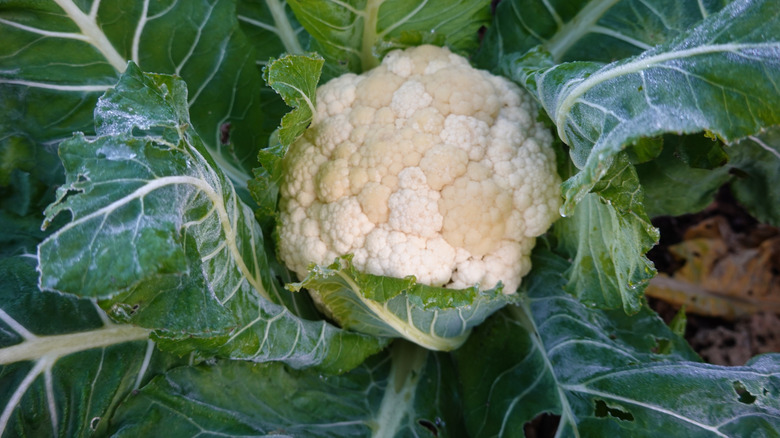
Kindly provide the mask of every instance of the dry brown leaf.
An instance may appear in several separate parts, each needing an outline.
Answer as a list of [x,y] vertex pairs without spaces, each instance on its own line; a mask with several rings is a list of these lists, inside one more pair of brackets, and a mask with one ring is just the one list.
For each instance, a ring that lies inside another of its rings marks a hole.
[[664,300],[678,306],[685,305],[688,312],[725,318],[730,320],[762,311],[780,313],[780,234],[777,229],[770,227],[759,227],[745,235],[734,233],[725,219],[716,215],[687,230],[683,241],[670,247],[669,251],[677,258],[684,262],[682,267],[671,275],[660,274],[650,282],[646,294]]

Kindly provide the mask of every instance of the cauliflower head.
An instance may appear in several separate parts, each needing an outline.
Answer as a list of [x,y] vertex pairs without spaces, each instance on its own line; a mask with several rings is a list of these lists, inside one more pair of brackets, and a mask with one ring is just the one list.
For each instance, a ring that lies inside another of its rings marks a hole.
[[415,276],[419,283],[458,289],[479,285],[480,290],[492,288],[502,281],[505,293],[513,293],[530,267],[530,253],[538,236],[545,232],[558,215],[560,179],[556,172],[551,133],[537,120],[537,110],[529,95],[506,79],[473,68],[466,59],[438,46],[424,46],[390,52],[378,67],[361,75],[345,74],[317,88],[316,113],[309,128],[290,147],[284,159],[284,177],[280,190],[279,253],[284,262],[303,279],[310,264],[331,264],[337,256],[352,254],[354,266],[365,273],[395,277]]

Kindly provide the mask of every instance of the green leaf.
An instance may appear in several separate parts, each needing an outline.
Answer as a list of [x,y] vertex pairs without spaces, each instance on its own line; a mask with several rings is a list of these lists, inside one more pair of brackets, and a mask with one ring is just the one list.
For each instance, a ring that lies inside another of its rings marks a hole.
[[267,65],[266,60],[277,57],[283,53],[299,55],[304,53],[304,49],[307,45],[309,36],[298,22],[291,10],[287,8],[287,1],[281,0],[238,0],[238,19],[242,29],[250,41],[254,43],[259,66]]
[[[685,307],[683,304],[669,323],[669,327],[674,334],[682,338],[685,334],[687,326],[687,316],[685,311]],[[671,353],[673,345],[671,341],[667,340],[661,340],[658,344],[658,353],[663,354],[667,354]]]
[[54,199],[55,188],[63,182],[63,170],[54,148],[37,144],[26,137],[12,136],[0,141],[0,215],[0,257],[35,253],[38,243],[45,238],[48,233],[40,230],[41,212]]
[[[777,180],[780,170],[780,130],[775,127],[727,147],[724,152],[719,143],[701,136],[684,136],[680,137],[666,136],[664,141],[672,144],[666,146],[658,160],[636,166],[645,194],[645,206],[651,216],[666,215],[676,216],[700,211],[712,202],[717,191],[723,185],[728,183],[740,204],[752,215],[762,222],[778,226],[780,222],[780,194],[775,188],[780,184]],[[727,159],[729,164],[722,165]]]
[[700,1],[685,1],[647,0],[639,2],[628,0],[572,0],[564,2],[550,2],[543,0],[503,0],[498,4],[492,26],[488,29],[476,61],[485,68],[495,69],[506,55],[516,52],[524,52],[541,44],[556,62],[580,60],[605,62],[636,55],[656,45],[665,43],[688,30],[702,20],[725,6],[728,0]]
[[462,423],[452,384],[454,377],[449,357],[428,352],[410,344],[394,344],[390,354],[370,359],[367,363],[345,375],[330,376],[307,371],[294,371],[278,364],[251,365],[235,362],[223,362],[213,366],[187,367],[172,371],[128,398],[112,422],[117,437],[153,435],[164,421],[167,436],[180,437],[206,433],[214,435],[267,436],[281,434],[292,436],[327,437],[362,436],[390,437],[399,436],[462,436]]
[[[241,29],[253,45],[256,53],[256,64],[261,71],[268,65],[270,59],[279,57],[286,53],[300,55],[304,53],[304,47],[308,47],[309,36],[303,29],[287,6],[287,2],[282,0],[238,0],[238,18]],[[274,132],[283,116],[288,112],[289,108],[275,91],[267,86],[262,86],[259,105],[264,116],[260,121],[264,133]]]
[[326,60],[325,78],[331,78],[346,72],[361,73],[377,66],[384,55],[391,50],[426,44],[432,44],[449,47],[453,52],[463,55],[469,55],[478,46],[478,29],[487,24],[490,17],[489,0],[427,0],[423,1],[395,0],[342,1],[322,0],[312,1],[290,0],[289,4],[299,21],[312,37],[310,50],[320,53]]
[[59,141],[77,131],[92,134],[92,112],[98,97],[115,83],[130,60],[149,71],[181,75],[187,82],[191,91],[189,99],[193,123],[213,157],[235,181],[246,180],[254,163],[256,147],[271,133],[259,131],[255,126],[262,115],[257,102],[262,84],[257,70],[252,46],[238,29],[234,1],[216,1],[192,2],[177,0],[158,2],[108,1],[6,1],[0,7],[0,31],[5,39],[0,51],[0,110],[7,118],[0,128],[0,138],[13,134],[29,136],[35,142]]
[[104,431],[117,404],[130,392],[140,387],[155,375],[177,364],[171,356],[160,353],[148,339],[149,331],[133,326],[111,324],[101,310],[91,302],[51,293],[40,292],[36,285],[37,275],[31,258],[16,257],[0,259],[0,436],[85,436]]
[[554,224],[552,234],[556,237],[557,251],[571,258],[572,263],[564,274],[569,281],[565,289],[586,303],[605,308],[622,308],[629,313],[636,313],[642,306],[643,292],[647,282],[656,274],[653,265],[644,255],[659,239],[658,231],[653,227],[642,206],[643,196],[634,167],[628,161],[626,154],[619,154],[597,188],[597,193],[590,193],[583,198],[569,217],[564,217]]
[[561,139],[572,147],[571,156],[581,171],[564,183],[565,203],[562,211],[570,212],[604,175],[613,155],[639,139],[669,133],[692,133],[706,130],[728,142],[753,134],[768,126],[780,123],[780,116],[775,109],[780,95],[776,85],[780,80],[780,59],[776,56],[780,45],[780,13],[772,1],[737,0],[669,43],[657,46],[637,56],[603,66],[592,62],[567,63],[549,68],[523,64],[523,56],[510,69],[515,79],[533,89],[547,112],[554,121]]
[[316,90],[324,62],[323,58],[314,52],[306,55],[286,55],[278,59],[271,60],[263,71],[263,78],[283,99],[287,105],[296,109],[283,116],[278,134],[280,142],[285,146],[289,146],[309,125],[316,112]]
[[780,226],[780,179],[780,129],[775,127],[762,134],[751,136],[744,140],[729,147],[727,151],[730,161],[729,166],[731,173],[735,174],[731,187],[738,201],[755,217],[762,222]]
[[324,311],[344,328],[374,335],[390,337],[402,337],[428,349],[448,351],[457,348],[465,341],[473,327],[479,324],[491,314],[508,303],[517,300],[517,295],[503,295],[501,286],[481,292],[477,287],[466,289],[447,289],[419,284],[412,276],[403,279],[367,274],[358,271],[351,262],[351,255],[338,258],[331,266],[312,266],[309,275],[300,282],[287,285],[293,290],[308,289],[314,300],[324,306]]
[[[305,56],[303,47],[307,47],[309,37],[295,18],[286,1],[274,0],[240,0],[238,6],[238,18],[242,29],[250,41],[254,43],[257,54],[257,66],[265,71],[266,81],[270,79],[276,84],[276,90],[269,85],[262,88],[262,105],[265,116],[262,121],[264,131],[273,131],[265,148],[259,150],[258,157],[261,167],[252,170],[254,178],[248,181],[250,194],[258,205],[258,214],[267,218],[275,216],[281,170],[279,160],[286,152],[286,147],[309,123],[314,114],[308,104],[314,105],[316,88],[323,63],[318,55]],[[285,61],[275,59],[285,54],[301,56],[284,57]],[[287,144],[283,145],[279,140],[282,133]],[[288,115],[289,107],[285,102],[296,109]],[[282,120],[283,129],[279,130],[279,120]],[[301,90],[303,94],[298,93],[291,86]]]
[[[287,148],[280,143],[277,135],[272,135],[270,139],[270,147],[258,151],[258,160],[262,167],[253,170],[255,177],[248,182],[248,190],[257,205],[256,214],[265,235],[273,235],[275,227],[277,203],[283,170],[281,160]],[[297,316],[307,319],[320,319],[319,314],[308,295],[304,294],[280,294],[283,304]],[[281,261],[274,257],[269,257],[269,266],[273,275],[282,285],[292,282],[294,276]],[[264,240],[266,254],[277,254],[276,238]]]
[[714,165],[721,166],[726,158],[719,142],[715,142],[700,135],[690,135],[686,136],[664,136],[664,148],[660,156],[655,160],[637,165],[636,169],[645,195],[644,205],[650,217],[665,215],[677,216],[701,211],[712,202],[719,188],[729,180],[728,167],[714,167]]
[[273,217],[276,215],[279,192],[283,176],[283,172],[282,159],[287,149],[278,139],[278,136],[272,136],[270,140],[270,146],[265,149],[261,149],[258,153],[258,157],[261,167],[254,169],[254,178],[248,182],[248,187],[251,195],[258,206],[258,212],[263,216]]
[[90,141],[79,135],[63,143],[60,152],[67,174],[66,184],[58,190],[58,200],[47,209],[48,222],[61,213],[70,212],[72,220],[39,245],[42,288],[100,300],[113,318],[152,329],[161,346],[183,355],[194,349],[206,357],[211,354],[249,360],[283,360],[298,367],[316,365],[346,370],[385,345],[383,340],[342,331],[322,321],[305,321],[280,305],[283,293],[270,270],[261,229],[251,209],[240,201],[231,183],[211,160],[203,144],[188,122],[186,84],[171,76],[144,74],[132,63],[119,83],[99,101],[96,113],[98,137]]
[[[762,356],[743,367],[721,367],[694,362],[697,358],[684,341],[669,330],[660,318],[645,307],[637,315],[629,316],[620,311],[606,311],[589,308],[562,291],[565,280],[560,274],[568,265],[565,260],[546,251],[537,251],[534,257],[534,270],[524,283],[529,298],[519,306],[509,306],[476,330],[468,342],[454,354],[464,395],[467,428],[472,437],[509,435],[542,412],[561,415],[557,436],[742,436],[752,434],[774,437],[780,430],[777,421],[780,403],[776,374],[780,369],[780,355]],[[668,341],[669,354],[656,352],[661,341]],[[475,362],[474,356],[499,358],[495,361]]]
[[[253,287],[269,298],[260,278],[261,260],[252,260],[250,240],[261,242],[251,211],[239,203],[232,186],[209,162],[199,139],[188,125],[185,83],[166,76],[146,76],[132,63],[121,81],[99,101],[96,113],[98,137],[91,141],[80,135],[62,143],[60,153],[66,172],[66,184],[59,189],[57,199],[46,211],[47,222],[67,210],[73,219],[39,246],[41,262],[41,285],[44,289],[104,300],[121,295],[127,307],[112,308],[110,313],[150,328],[186,331],[190,333],[224,332],[236,324],[222,305],[230,291]],[[166,296],[160,291],[186,290],[191,302],[177,298],[178,305],[164,310],[159,306]]]
[[664,143],[667,147],[671,146],[676,157],[692,168],[713,170],[722,167],[728,160],[728,156],[723,148],[722,143],[718,142],[711,138],[701,135],[673,136],[668,135],[664,137]]

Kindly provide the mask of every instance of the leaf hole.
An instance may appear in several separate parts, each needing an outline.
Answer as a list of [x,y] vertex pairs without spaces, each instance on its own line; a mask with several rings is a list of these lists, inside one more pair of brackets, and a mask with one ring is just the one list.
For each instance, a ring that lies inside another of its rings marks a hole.
[[661,354],[663,355],[671,353],[672,345],[672,340],[665,338],[659,337],[655,339],[655,345],[651,348],[651,352],[655,354]]
[[748,391],[742,382],[736,381],[732,383],[735,391],[738,396],[738,401],[745,404],[752,404],[756,401],[756,397]]
[[96,430],[101,419],[101,417],[93,417],[90,421],[89,426],[92,431],[94,431]]
[[742,170],[736,168],[733,168],[729,169],[728,173],[742,179],[751,177],[750,176],[750,174]]
[[231,124],[230,122],[225,122],[227,123],[223,123],[220,127],[220,144],[225,145],[229,144],[230,140],[230,136]]
[[428,420],[422,419],[418,420],[418,424],[431,432],[431,433],[434,437],[438,437],[439,435],[439,431],[437,425],[432,422]]
[[526,438],[552,438],[556,435],[560,420],[560,416],[544,413],[539,415],[538,415],[532,420],[526,423],[523,428],[524,433]]
[[596,400],[595,407],[595,416],[597,417],[604,418],[610,416],[618,419],[624,421],[634,421],[634,417],[630,412],[617,407],[612,407],[608,406],[604,400]]

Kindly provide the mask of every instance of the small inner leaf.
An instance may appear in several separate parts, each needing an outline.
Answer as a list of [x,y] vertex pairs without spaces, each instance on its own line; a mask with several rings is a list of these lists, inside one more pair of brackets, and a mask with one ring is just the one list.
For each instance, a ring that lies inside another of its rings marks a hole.
[[474,287],[460,290],[428,286],[416,283],[414,277],[396,278],[366,274],[358,271],[351,262],[351,254],[339,258],[329,266],[312,265],[308,276],[298,283],[289,283],[286,288],[295,292],[305,289],[328,309],[330,317],[345,329],[385,337],[402,337],[426,348],[434,350],[449,351],[459,347],[469,335],[471,328],[479,324],[491,314],[508,303],[516,300],[518,296],[502,294],[500,285],[491,290],[481,291]]
[[311,53],[304,55],[286,55],[271,61],[263,71],[263,77],[267,84],[275,90],[283,99],[287,105],[296,108],[283,117],[279,131],[279,138],[283,145],[289,145],[307,128],[315,113],[316,99],[316,90],[324,62],[324,60],[319,54]]
[[445,45],[455,52],[467,55],[479,46],[478,28],[487,26],[490,19],[490,0],[430,0],[413,2],[402,0],[337,1],[325,1],[315,2],[299,0],[288,0],[288,4],[301,24],[312,37],[310,49],[322,54],[327,61],[325,75],[328,79],[349,72],[360,73],[377,66],[384,55],[391,50],[424,44]]

